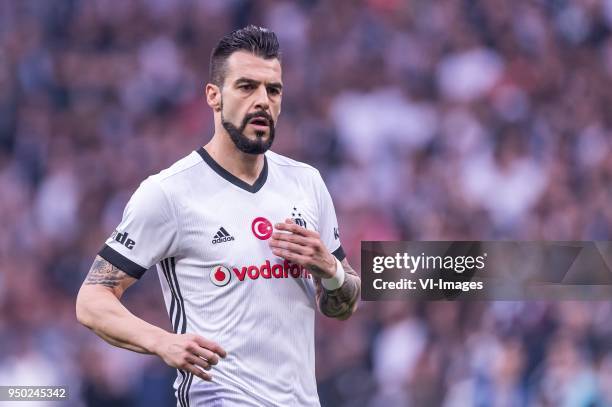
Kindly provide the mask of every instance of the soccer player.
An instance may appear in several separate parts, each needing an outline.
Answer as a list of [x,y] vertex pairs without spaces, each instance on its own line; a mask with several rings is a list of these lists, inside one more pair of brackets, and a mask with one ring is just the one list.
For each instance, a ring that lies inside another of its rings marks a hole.
[[[344,320],[355,311],[360,292],[360,278],[347,262],[340,243],[336,215],[329,193],[317,169],[269,151],[275,136],[275,125],[280,114],[283,89],[278,41],[274,32],[250,25],[223,37],[211,54],[210,80],[205,89],[207,102],[214,112],[215,131],[211,141],[161,172],[144,180],[128,202],[120,223],[97,256],[78,294],[76,310],[78,320],[112,345],[138,352],[158,355],[166,364],[179,370],[174,385],[178,406],[319,406],[314,369],[314,329],[315,307],[327,316]],[[174,334],[134,317],[120,302],[121,294],[155,264]]]

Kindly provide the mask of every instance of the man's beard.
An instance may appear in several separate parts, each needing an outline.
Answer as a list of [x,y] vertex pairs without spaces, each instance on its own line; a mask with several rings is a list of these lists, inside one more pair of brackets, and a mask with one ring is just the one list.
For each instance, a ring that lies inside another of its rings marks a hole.
[[[221,105],[221,118],[223,127],[225,128],[236,147],[241,151],[248,154],[263,154],[272,146],[275,135],[275,125],[271,116],[264,111],[260,111],[246,115],[243,120],[240,129],[228,121],[226,121],[223,115],[223,108]],[[243,133],[250,120],[256,117],[263,117],[267,119],[269,128],[269,136],[266,142],[264,138],[265,133],[261,131],[256,131],[256,136],[255,140],[251,140]]]

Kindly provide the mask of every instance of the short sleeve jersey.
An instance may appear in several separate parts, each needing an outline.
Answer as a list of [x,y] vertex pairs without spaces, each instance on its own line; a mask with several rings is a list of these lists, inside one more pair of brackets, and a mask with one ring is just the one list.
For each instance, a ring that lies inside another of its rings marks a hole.
[[247,184],[221,167],[204,149],[200,148],[168,168],[142,182],[127,204],[120,223],[100,252],[100,256],[136,279],[152,266],[156,264],[166,305],[175,333],[196,333],[221,345],[229,354],[213,368],[214,382],[205,382],[179,369],[174,386],[178,405],[239,406],[279,405],[286,406],[319,406],[315,379],[314,350],[315,287],[313,277],[305,268],[275,256],[268,245],[275,224],[289,218],[307,229],[317,231],[328,250],[341,260],[345,257],[340,242],[336,216],[331,197],[319,173],[315,168],[269,151],[264,154],[264,167],[254,185]]

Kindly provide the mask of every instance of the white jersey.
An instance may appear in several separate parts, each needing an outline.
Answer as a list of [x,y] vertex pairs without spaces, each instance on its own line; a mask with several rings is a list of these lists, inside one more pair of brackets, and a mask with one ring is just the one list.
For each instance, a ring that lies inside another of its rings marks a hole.
[[148,178],[138,188],[125,208],[122,221],[99,253],[102,257],[131,276],[138,278],[150,267],[156,264],[167,309],[176,333],[196,333],[214,341],[227,351],[228,356],[212,369],[213,382],[206,382],[179,369],[174,386],[179,406],[319,406],[315,377],[314,326],[316,305],[314,279],[305,269],[275,256],[267,244],[275,224],[289,218],[308,229],[318,231],[328,250],[341,260],[345,257],[340,244],[336,216],[330,195],[318,171],[312,167],[271,152],[266,152],[263,171],[253,186],[245,183],[221,167],[204,149],[200,148],[159,173]]

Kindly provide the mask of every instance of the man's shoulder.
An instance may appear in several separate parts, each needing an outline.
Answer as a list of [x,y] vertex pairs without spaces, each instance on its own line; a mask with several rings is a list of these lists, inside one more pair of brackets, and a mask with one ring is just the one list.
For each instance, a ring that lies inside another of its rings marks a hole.
[[193,152],[181,158],[168,167],[158,172],[147,177],[140,185],[140,189],[145,189],[154,194],[164,198],[164,200],[171,200],[175,197],[179,196],[189,189],[195,178],[196,180],[201,178],[194,174],[194,171],[202,171],[198,166],[203,162],[195,151]]
[[202,163],[202,161],[196,151],[194,151],[173,163],[170,167],[164,169],[157,173],[150,176],[149,178],[156,181],[161,184],[170,184],[179,178],[184,177],[188,177],[191,170],[193,170]]
[[295,160],[272,151],[268,150],[265,154],[268,160],[270,166],[274,166],[283,167],[283,170],[288,171],[293,171],[297,173],[302,173],[306,175],[317,176],[319,175],[319,171],[314,167],[308,164]]
[[281,177],[288,180],[292,180],[302,185],[308,185],[316,190],[325,189],[325,183],[318,169],[311,165],[298,161],[268,150],[265,154],[268,160],[270,171],[275,171]]

